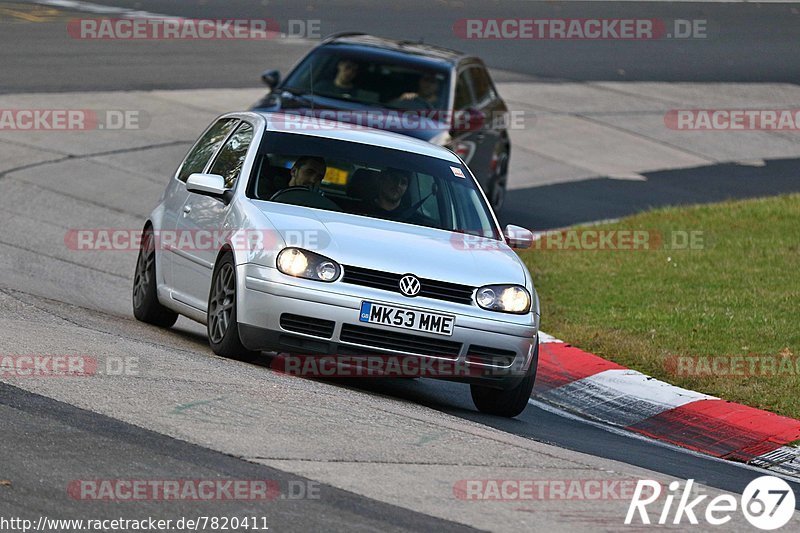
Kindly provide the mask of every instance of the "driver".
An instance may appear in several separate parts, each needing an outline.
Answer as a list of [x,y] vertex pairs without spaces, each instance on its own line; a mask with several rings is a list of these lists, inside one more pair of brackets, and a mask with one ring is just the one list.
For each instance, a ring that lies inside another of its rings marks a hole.
[[404,109],[417,110],[436,109],[439,104],[440,83],[436,75],[432,73],[423,73],[418,80],[418,92],[407,92],[402,94],[397,98],[391,101],[390,105]]
[[294,163],[290,171],[290,179],[288,183],[288,187],[302,186],[314,189],[318,188],[323,179],[327,169],[326,162],[322,157],[312,156],[301,156]]
[[288,179],[282,175],[273,175],[264,189],[259,189],[259,198],[269,200],[277,193],[284,190],[289,187],[306,187],[313,190],[318,188],[326,172],[327,168],[325,160],[321,157],[315,156],[301,156],[296,159],[289,173]]

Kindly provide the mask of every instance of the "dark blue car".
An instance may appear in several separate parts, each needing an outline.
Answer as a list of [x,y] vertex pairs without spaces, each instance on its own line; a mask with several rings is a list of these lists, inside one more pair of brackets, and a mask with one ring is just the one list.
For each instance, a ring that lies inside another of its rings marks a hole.
[[475,175],[496,211],[500,210],[504,200],[510,151],[510,143],[507,130],[508,109],[498,94],[483,62],[478,58],[432,45],[387,39],[358,33],[332,35],[313,49],[283,80],[275,70],[265,72],[261,77],[272,90],[252,109],[309,115],[389,130],[448,147],[463,159]]

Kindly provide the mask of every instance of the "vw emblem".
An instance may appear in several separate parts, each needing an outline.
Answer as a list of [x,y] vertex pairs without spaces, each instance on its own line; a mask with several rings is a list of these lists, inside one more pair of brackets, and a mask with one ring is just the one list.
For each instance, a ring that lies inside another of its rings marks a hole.
[[399,286],[401,293],[407,296],[411,297],[415,296],[420,292],[421,288],[421,284],[418,278],[413,275],[409,274],[402,277],[399,282]]

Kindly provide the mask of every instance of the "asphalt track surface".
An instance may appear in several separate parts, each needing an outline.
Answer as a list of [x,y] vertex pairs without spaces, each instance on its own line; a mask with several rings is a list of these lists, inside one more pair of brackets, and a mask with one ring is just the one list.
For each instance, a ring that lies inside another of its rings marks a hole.
[[[365,31],[387,37],[423,41],[481,55],[492,68],[510,71],[522,78],[583,81],[689,81],[800,82],[800,58],[796,52],[800,34],[798,4],[619,2],[533,2],[528,0],[491,2],[472,0],[438,2],[411,0],[400,2],[370,2],[362,0],[335,0],[313,3],[273,0],[267,3],[243,0],[107,0],[98,4],[194,18],[267,18],[275,20],[285,31],[289,20],[320,20],[320,35],[344,31]],[[63,44],[64,25],[43,25],[34,38],[4,41],[2,57],[17,75],[1,81],[0,88],[6,91],[116,90],[254,86],[262,69],[279,68],[284,72],[301,56],[303,48],[270,42],[207,43],[120,43],[110,48],[104,43],[75,41]],[[462,18],[634,18],[708,20],[707,38],[642,41],[467,40],[454,36],[453,23]],[[53,44],[58,42],[58,52],[53,54]]]
[[[588,84],[599,81],[652,81],[797,82],[800,78],[800,58],[795,50],[800,38],[800,4],[617,2],[445,2],[412,1],[376,3],[361,0],[318,2],[310,6],[300,2],[272,1],[265,5],[250,1],[194,0],[112,0],[98,4],[166,15],[199,18],[270,18],[286,30],[290,20],[318,20],[321,36],[344,30],[364,31],[395,38],[418,38],[480,55],[494,71],[496,82],[544,82],[570,80]],[[65,23],[76,18],[96,15],[58,8],[48,15],[41,6],[35,24],[0,10],[2,25],[0,63],[9,75],[0,76],[0,93],[102,91],[263,87],[258,76],[265,69],[276,68],[285,74],[313,46],[314,40],[280,39],[261,41],[91,41],[69,38]],[[647,173],[647,182],[628,182],[597,176],[590,179],[516,190],[508,196],[500,221],[542,230],[588,221],[613,218],[664,205],[709,202],[800,190],[797,159],[770,160],[762,167],[721,164],[696,168]],[[707,39],[639,41],[476,41],[456,38],[451,27],[458,19],[503,17],[708,19]],[[25,13],[34,8],[19,2],[5,2],[6,9]]]
[[[797,82],[800,72],[796,46],[799,29],[792,6],[739,4],[597,4],[502,2],[493,8],[479,2],[462,2],[458,8],[431,2],[393,3],[390,18],[385,9],[360,2],[326,2],[309,11],[292,2],[270,2],[268,14],[253,9],[251,2],[109,1],[103,3],[191,17],[322,18],[324,32],[366,28],[391,37],[423,36],[430,41],[480,53],[493,67],[508,70],[507,79],[784,81]],[[64,498],[66,480],[87,475],[87,463],[95,477],[114,477],[129,469],[144,477],[300,479],[296,475],[249,462],[17,388],[0,382],[0,416],[2,422],[3,476],[17,480],[13,492],[0,486],[0,514],[103,515],[118,515],[119,510]],[[70,43],[70,47],[55,49],[48,39],[63,29],[63,20],[31,25],[3,26],[1,57],[4,71],[16,73],[0,81],[0,91],[7,93],[251,86],[261,68],[277,66],[285,71],[308,47],[304,44],[235,43],[228,47],[205,43],[172,43],[167,54],[159,42],[99,49],[95,43]],[[483,424],[515,435],[685,479],[695,478],[710,486],[738,493],[761,472],[612,432],[530,405],[523,415],[510,421],[475,413],[466,387],[443,382],[382,380],[374,382],[326,383],[336,390],[404,402]],[[199,328],[184,324],[168,334],[149,332],[131,318],[127,300],[117,297],[127,291],[130,280],[119,274],[101,292],[92,296],[69,290],[48,298],[36,287],[43,268],[66,280],[97,275],[90,267],[63,262],[31,261],[29,250],[4,245],[0,279],[6,316],[18,307],[43,309],[80,327],[94,328],[100,320],[124,342],[150,337],[168,350],[196,353],[189,357],[208,358],[210,352]],[[659,42],[636,48],[617,43],[536,43],[535,62],[520,61],[531,56],[529,49],[456,40],[448,32],[453,19],[462,17],[535,16],[571,17],[574,13],[589,16],[705,17],[718,24],[716,37],[703,42]],[[270,509],[270,520],[284,530],[328,529],[333,530],[459,530],[465,527],[324,485],[320,501],[284,502]],[[189,503],[163,508],[156,504],[137,504],[136,514],[151,510],[163,517],[202,513],[203,504]],[[95,212],[76,213],[72,224],[101,216],[107,207],[99,200]],[[259,512],[249,504],[231,503],[227,514]],[[36,218],[36,203],[19,208]],[[553,199],[570,193],[553,185]],[[91,303],[108,295],[115,297],[103,305]],[[358,5],[358,20],[346,8]],[[253,365],[253,371],[267,373],[271,370]],[[52,224],[43,213],[42,224]]]

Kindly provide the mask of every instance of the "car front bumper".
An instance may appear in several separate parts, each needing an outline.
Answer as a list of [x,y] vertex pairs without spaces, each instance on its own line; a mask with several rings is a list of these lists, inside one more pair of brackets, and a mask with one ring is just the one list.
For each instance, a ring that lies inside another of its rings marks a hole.
[[[453,376],[444,371],[434,377],[492,384],[505,388],[512,386],[528,371],[534,357],[538,326],[538,314],[512,315],[488,312],[477,307],[426,298],[408,298],[398,293],[340,282],[326,283],[289,277],[275,269],[252,264],[242,264],[237,267],[237,316],[241,338],[247,349],[286,352],[297,354],[360,355],[368,356],[375,354],[409,356],[442,363],[434,368],[454,368]],[[359,322],[362,301],[366,301],[453,315],[455,319],[452,337]],[[285,314],[303,318],[318,331],[304,332],[284,322]]]

